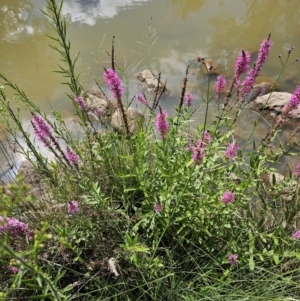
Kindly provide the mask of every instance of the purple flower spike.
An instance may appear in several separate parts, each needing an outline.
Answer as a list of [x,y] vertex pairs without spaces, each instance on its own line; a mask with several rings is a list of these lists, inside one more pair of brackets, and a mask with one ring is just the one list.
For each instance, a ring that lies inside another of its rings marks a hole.
[[77,154],[73,151],[69,149],[68,148],[65,154],[66,157],[68,161],[71,165],[76,165],[77,167],[79,160],[79,158]]
[[263,40],[259,50],[258,56],[254,66],[248,73],[246,78],[242,84],[241,83],[241,87],[240,91],[243,97],[245,97],[250,92],[253,87],[255,80],[259,73],[261,69],[261,68],[265,62],[267,57],[269,54],[271,47],[273,43],[269,36],[265,39]]
[[110,89],[112,93],[112,96],[117,99],[120,99],[124,91],[124,89],[122,86],[121,81],[115,71],[111,69],[106,69],[103,74],[103,76],[105,80],[107,85]]
[[234,82],[237,83],[238,83],[239,79],[242,74],[242,73],[246,72],[249,66],[251,58],[250,53],[246,51],[242,50],[239,54],[235,64],[234,75]]
[[163,207],[161,204],[156,203],[155,202],[153,208],[155,212],[156,213],[158,214],[162,211]]
[[192,105],[192,101],[193,99],[192,94],[187,94],[185,98],[185,103],[187,106],[191,106]]
[[300,239],[300,230],[297,230],[296,232],[292,234],[292,237],[295,239]]
[[256,59],[255,67],[257,70],[259,72],[263,64],[265,63],[266,59],[268,56],[273,43],[271,39],[269,34],[268,38],[267,38],[263,40],[259,51],[257,61]]
[[78,213],[79,211],[79,207],[78,202],[74,201],[70,201],[67,206],[67,210],[69,214],[74,215]]
[[298,163],[295,167],[293,171],[292,170],[292,174],[296,177],[300,177],[300,163]]
[[147,100],[145,98],[141,93],[139,93],[136,95],[136,99],[139,100],[137,101],[144,105],[148,106],[149,104]]
[[208,130],[205,130],[203,134],[203,141],[206,145],[210,144],[211,140],[211,136]]
[[216,96],[217,99],[221,98],[220,97],[221,92],[225,89],[226,84],[226,80],[224,76],[223,75],[219,75],[217,78],[217,80],[215,84]]
[[207,145],[203,143],[202,139],[199,139],[196,143],[195,145],[191,145],[190,148],[193,153],[193,154],[192,158],[195,164],[200,164],[202,161],[205,155],[205,151],[204,149],[206,146]]
[[229,255],[228,256],[228,260],[230,264],[231,265],[237,265],[238,263],[238,255],[236,254],[231,254]]
[[19,272],[19,268],[14,266],[8,266],[8,270],[13,274],[17,274]]
[[77,96],[75,99],[76,103],[79,105],[82,110],[85,110],[83,109],[87,106],[86,105],[85,101],[82,96]]
[[233,203],[235,199],[235,194],[230,191],[228,191],[224,193],[222,197],[222,202],[226,205],[230,204],[228,203]]
[[0,232],[4,233],[8,233],[9,232],[14,235],[22,235],[22,234],[26,236],[30,239],[32,239],[32,232],[29,228],[28,224],[22,222],[14,218],[5,218],[1,216],[0,217]]
[[235,158],[239,149],[239,146],[234,142],[230,144],[229,145],[226,150],[225,153],[225,157],[229,160],[231,160]]
[[35,115],[31,121],[32,125],[33,125],[35,134],[40,141],[44,143],[45,146],[48,146],[50,142],[49,140],[51,135],[52,135],[50,126],[41,116]]
[[166,111],[164,110],[160,110],[156,116],[156,126],[157,130],[160,134],[163,140],[166,139],[166,135],[168,131],[169,128],[167,119],[168,115]]
[[299,106],[300,102],[300,85],[298,85],[293,95],[291,96],[289,104],[290,109],[295,109]]

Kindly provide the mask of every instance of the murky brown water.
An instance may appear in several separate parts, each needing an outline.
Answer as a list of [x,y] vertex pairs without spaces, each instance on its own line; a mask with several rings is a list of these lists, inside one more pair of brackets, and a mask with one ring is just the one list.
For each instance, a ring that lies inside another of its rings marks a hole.
[[[169,97],[164,99],[164,104],[170,111],[177,103],[178,95],[186,66],[190,62],[191,68],[189,76],[190,88],[194,95],[197,103],[200,104],[205,92],[207,79],[196,65],[192,64],[197,56],[210,57],[220,64],[220,72],[230,77],[236,56],[242,48],[255,53],[263,39],[271,32],[274,45],[267,63],[262,71],[262,75],[274,78],[280,73],[281,65],[277,57],[279,53],[285,56],[289,47],[294,45],[291,61],[300,55],[300,2],[295,0],[126,0],[66,0],[63,11],[68,20],[68,35],[71,42],[73,55],[81,51],[81,58],[78,65],[78,71],[82,72],[82,81],[86,87],[93,86],[92,75],[102,83],[101,75],[104,67],[109,67],[109,58],[106,51],[110,51],[112,36],[116,35],[116,64],[127,72],[129,80],[137,72],[147,68],[155,72],[161,71],[164,79],[168,79]],[[64,94],[65,87],[58,84],[64,80],[52,70],[57,70],[58,56],[48,45],[54,43],[46,36],[55,34],[39,9],[45,9],[45,2],[38,0],[7,1],[0,0],[0,71],[25,91],[30,98],[48,112],[53,108],[62,111],[67,116],[73,112],[70,102]],[[280,89],[292,93],[299,80],[300,63],[291,65],[285,72]],[[242,124],[253,124],[252,115],[246,113]],[[129,95],[135,94],[135,86],[128,84]],[[24,123],[30,115],[23,113]],[[152,26],[148,25],[152,17]],[[201,119],[201,113],[197,118]]]

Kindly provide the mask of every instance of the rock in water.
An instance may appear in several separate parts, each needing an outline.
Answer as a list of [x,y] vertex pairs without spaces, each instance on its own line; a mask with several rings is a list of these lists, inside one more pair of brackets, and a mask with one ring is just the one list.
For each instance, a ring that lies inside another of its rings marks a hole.
[[[138,129],[139,123],[142,123],[144,120],[144,116],[135,109],[132,108],[128,108],[125,112],[127,118],[129,129],[130,134],[135,134]],[[122,134],[125,133],[125,127],[122,120],[121,113],[120,109],[118,109],[113,113],[112,117],[111,124],[114,129],[118,132]]]
[[137,79],[142,83],[143,87],[147,92],[152,93],[152,94],[156,92],[158,86],[159,92],[161,92],[164,88],[165,90],[165,85],[164,85],[161,80],[159,83],[158,78],[158,77],[153,74],[150,70],[145,70],[137,74]]

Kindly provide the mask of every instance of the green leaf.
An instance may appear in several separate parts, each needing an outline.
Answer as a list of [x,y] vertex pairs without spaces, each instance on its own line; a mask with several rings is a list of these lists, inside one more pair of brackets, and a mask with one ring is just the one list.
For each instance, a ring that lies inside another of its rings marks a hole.
[[277,266],[279,263],[279,254],[274,253],[273,256],[274,261]]
[[255,263],[253,259],[253,255],[250,255],[249,262],[249,267],[250,271],[254,271],[255,265]]

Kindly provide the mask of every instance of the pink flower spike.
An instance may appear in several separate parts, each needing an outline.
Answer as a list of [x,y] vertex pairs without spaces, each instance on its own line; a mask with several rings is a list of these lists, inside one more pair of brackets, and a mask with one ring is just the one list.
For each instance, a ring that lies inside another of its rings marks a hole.
[[289,104],[290,109],[295,109],[299,106],[300,102],[300,85],[298,85],[293,95],[291,96]]
[[76,103],[79,105],[82,110],[86,107],[86,104],[82,96],[77,96],[75,99]]
[[52,135],[50,126],[41,116],[35,115],[31,121],[32,125],[34,129],[34,132],[37,137],[40,141],[44,143],[45,146],[48,146],[50,143],[50,136]]
[[168,130],[169,128],[167,119],[168,115],[166,111],[160,109],[160,110],[156,116],[156,128],[157,130],[160,134],[163,140],[166,139],[166,135],[168,132]]
[[208,130],[205,130],[203,134],[203,141],[206,145],[210,144],[211,140],[211,136]]
[[191,145],[190,148],[190,149],[193,153],[192,160],[193,160],[195,164],[200,164],[202,161],[205,155],[205,149],[206,145],[203,143],[202,139],[198,139],[198,140],[195,145]]
[[13,235],[19,235],[23,234],[29,238],[30,241],[32,238],[32,232],[29,228],[28,224],[22,222],[17,219],[13,218],[8,218],[10,217],[5,218],[2,216],[0,216],[0,233],[10,233]]
[[163,206],[161,204],[155,203],[154,204],[153,208],[156,214],[160,214],[161,210],[162,212]]
[[292,234],[292,237],[295,239],[300,239],[300,230],[297,230],[296,232]]
[[295,167],[293,171],[292,170],[292,174],[296,177],[300,177],[300,163],[298,163]]
[[266,59],[268,56],[273,43],[271,39],[270,38],[270,34],[267,38],[262,41],[259,51],[257,60],[256,61],[255,66],[258,72],[259,72],[263,64],[265,63]]
[[147,100],[145,98],[141,93],[139,93],[136,95],[136,99],[139,100],[137,101],[144,105],[148,106],[149,104]]
[[122,86],[121,81],[118,76],[116,72],[112,69],[105,69],[103,76],[105,80],[107,85],[110,89],[112,93],[112,96],[117,99],[120,99],[123,94],[124,90],[124,89]]
[[242,50],[239,54],[235,64],[234,75],[234,82],[237,83],[242,74],[242,73],[246,72],[249,67],[250,62],[251,58],[250,53],[246,51]]
[[224,76],[223,75],[219,75],[217,78],[217,80],[215,84],[216,98],[219,99],[220,97],[221,92],[225,89],[226,84],[226,80]]
[[238,152],[239,148],[239,146],[234,142],[232,143],[230,143],[225,152],[225,157],[229,160],[231,160],[235,158]]
[[231,265],[237,265],[238,263],[238,255],[236,254],[232,254],[228,255],[228,260]]
[[14,266],[8,266],[8,270],[13,274],[17,274],[19,272],[19,268]]
[[269,54],[271,47],[273,43],[269,36],[265,39],[263,40],[259,50],[258,56],[254,66],[248,73],[246,78],[241,85],[240,93],[241,93],[244,98],[250,92],[253,87],[255,80],[259,73],[261,69],[261,68],[265,62],[267,57]]
[[69,163],[69,164],[77,166],[79,161],[79,158],[77,154],[73,151],[69,149],[68,148],[65,154],[66,157]]
[[78,202],[74,201],[69,201],[67,205],[67,210],[69,214],[74,215],[78,213],[79,211],[79,206]]
[[188,105],[188,107],[192,105],[192,101],[193,99],[192,94],[187,94],[185,98],[185,103],[187,107]]
[[230,204],[228,203],[233,203],[235,199],[235,194],[230,191],[228,191],[224,193],[222,197],[222,202],[226,205]]

